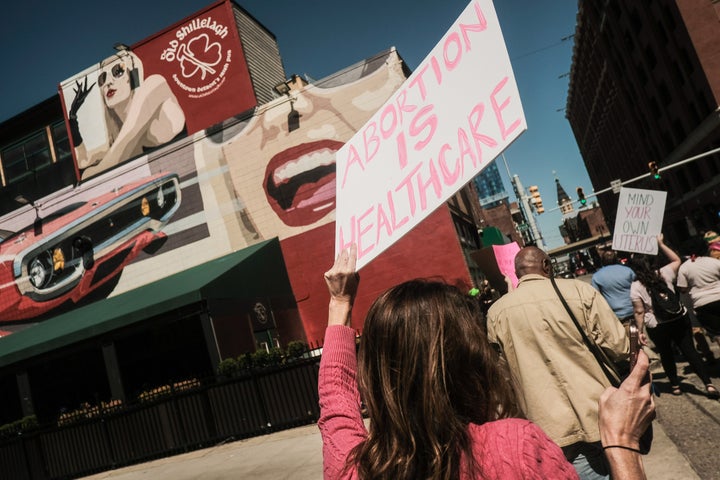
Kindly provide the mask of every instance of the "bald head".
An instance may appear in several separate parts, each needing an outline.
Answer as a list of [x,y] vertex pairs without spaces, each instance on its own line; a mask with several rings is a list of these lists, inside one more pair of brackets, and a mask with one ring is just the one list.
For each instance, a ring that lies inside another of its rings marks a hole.
[[515,258],[515,266],[516,276],[520,278],[525,275],[530,274],[538,274],[546,277],[550,277],[550,272],[551,264],[549,256],[542,250],[536,247],[532,246],[530,247],[525,247],[518,252]]

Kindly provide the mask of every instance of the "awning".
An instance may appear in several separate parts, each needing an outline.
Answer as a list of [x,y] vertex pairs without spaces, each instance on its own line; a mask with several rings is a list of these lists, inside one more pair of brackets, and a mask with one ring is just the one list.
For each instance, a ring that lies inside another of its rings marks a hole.
[[7,336],[0,338],[0,368],[91,338],[137,323],[158,315],[207,299],[251,298],[260,296],[291,295],[291,289],[278,239],[275,238],[191,268],[128,292],[73,310]]

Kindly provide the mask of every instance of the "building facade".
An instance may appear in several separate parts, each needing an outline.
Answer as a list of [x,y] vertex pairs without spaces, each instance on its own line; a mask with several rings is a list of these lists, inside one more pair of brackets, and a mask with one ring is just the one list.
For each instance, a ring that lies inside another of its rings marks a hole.
[[[604,2],[580,1],[566,113],[595,190],[606,190],[613,180],[627,181],[643,176],[628,187],[668,191],[663,230],[675,245],[707,229],[717,228],[720,205],[720,157],[717,153],[707,154],[720,147],[720,31],[717,27],[720,9],[717,2],[689,0],[661,0],[644,5],[616,0]],[[617,195],[608,191],[597,197],[612,226],[617,206]],[[660,180],[648,176],[649,162],[657,162],[662,172]],[[677,163],[696,156],[701,158],[673,166]]]
[[[0,125],[0,231],[0,277],[0,328],[13,333],[0,339],[0,384],[12,386],[4,399],[0,423],[39,410],[48,419],[61,407],[127,397],[166,378],[196,377],[243,351],[284,346],[297,339],[321,347],[327,318],[327,291],[322,274],[332,265],[335,229],[335,153],[403,83],[410,72],[398,53],[392,48],[313,83],[285,75],[274,35],[234,2],[221,0],[156,34],[126,48],[60,82],[59,94]],[[354,326],[360,333],[365,312],[380,292],[406,279],[440,276],[450,283],[470,287],[481,274],[469,259],[469,252],[480,248],[478,195],[471,183],[363,269],[364,284],[355,304]],[[81,367],[93,363],[92,376]]]

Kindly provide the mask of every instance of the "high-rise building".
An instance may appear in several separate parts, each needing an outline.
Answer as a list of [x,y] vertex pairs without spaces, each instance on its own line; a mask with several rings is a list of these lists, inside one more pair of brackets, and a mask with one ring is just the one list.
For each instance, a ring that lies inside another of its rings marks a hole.
[[[643,4],[618,0],[594,2],[580,0],[566,112],[595,191],[607,189],[613,180],[626,181],[642,176],[640,180],[630,183],[629,187],[668,191],[663,230],[670,240],[678,244],[704,229],[717,228],[720,203],[720,156],[712,153],[674,167],[675,163],[712,151],[720,145],[720,31],[718,27],[720,3],[694,0],[660,0]],[[613,224],[618,197],[609,190],[597,196],[599,203]],[[659,180],[649,174],[649,162],[657,162],[661,171]]]
[[497,166],[494,159],[474,180],[480,199],[480,203],[483,208],[491,208],[495,207],[501,202],[508,199],[508,195],[505,189]]

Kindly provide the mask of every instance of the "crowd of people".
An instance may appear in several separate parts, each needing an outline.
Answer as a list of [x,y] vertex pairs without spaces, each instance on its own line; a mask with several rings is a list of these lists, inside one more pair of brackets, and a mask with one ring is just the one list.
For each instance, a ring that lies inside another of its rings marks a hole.
[[[551,260],[545,251],[532,246],[521,249],[514,259],[518,285],[503,295],[491,294],[488,285],[469,295],[456,287],[437,280],[412,280],[397,285],[380,295],[368,310],[358,348],[350,320],[360,278],[355,270],[356,247],[343,250],[325,276],[330,296],[327,328],[319,378],[320,417],[325,479],[413,479],[538,478],[624,479],[645,478],[642,457],[650,448],[655,407],[647,352],[659,358],[673,394],[683,394],[675,356],[679,350],[704,385],[709,398],[720,398],[693,341],[706,334],[720,345],[720,261],[711,255],[714,250],[720,258],[720,235],[708,235],[707,250],[682,258],[658,236],[659,256],[634,255],[625,267],[610,248],[601,254],[602,266],[589,283],[578,279],[554,278]],[[634,366],[629,363],[629,325],[637,326],[641,346]],[[683,305],[679,294],[686,294],[691,304]]]

